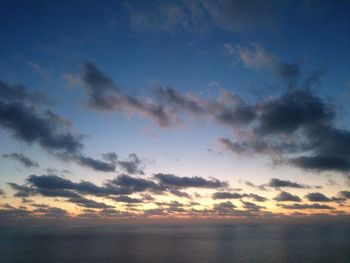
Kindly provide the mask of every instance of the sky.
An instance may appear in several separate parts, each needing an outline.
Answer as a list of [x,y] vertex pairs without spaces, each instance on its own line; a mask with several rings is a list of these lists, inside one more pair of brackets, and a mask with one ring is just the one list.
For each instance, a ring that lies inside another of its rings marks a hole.
[[329,219],[349,217],[350,211],[350,16],[350,2],[321,0],[277,1],[238,0],[144,1],[32,1],[2,0],[0,6],[0,219],[7,221],[43,219],[112,220],[124,219],[147,220],[156,219],[227,220],[308,219],[318,217]]

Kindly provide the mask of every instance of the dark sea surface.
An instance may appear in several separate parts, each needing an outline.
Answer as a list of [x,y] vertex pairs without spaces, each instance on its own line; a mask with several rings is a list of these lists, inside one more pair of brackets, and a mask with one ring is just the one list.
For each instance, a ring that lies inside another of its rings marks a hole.
[[22,228],[0,228],[0,263],[13,262],[117,262],[125,263],[134,262],[184,262],[188,263],[211,262],[260,262],[290,262],[301,263],[305,262],[344,263],[350,262],[350,228],[332,225],[321,226],[301,225],[205,225],[180,224],[176,225],[125,225],[97,227]]

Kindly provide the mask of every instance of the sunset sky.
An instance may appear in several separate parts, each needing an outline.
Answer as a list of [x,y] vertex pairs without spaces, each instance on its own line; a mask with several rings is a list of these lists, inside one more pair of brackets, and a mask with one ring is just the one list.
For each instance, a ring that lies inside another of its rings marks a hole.
[[227,0],[199,1],[31,1],[1,0],[0,8],[0,220],[26,219],[73,218],[86,219],[155,218],[226,219],[307,218],[311,215],[332,218],[349,216],[350,209],[350,1],[289,1]]

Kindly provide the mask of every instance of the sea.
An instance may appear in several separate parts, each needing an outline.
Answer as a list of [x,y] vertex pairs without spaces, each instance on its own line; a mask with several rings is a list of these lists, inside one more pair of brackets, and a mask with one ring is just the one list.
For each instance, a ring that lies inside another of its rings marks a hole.
[[47,227],[12,227],[0,228],[0,263],[15,262],[51,263],[60,262],[90,262],[151,263],[163,262],[170,263],[181,262],[188,263],[235,262],[242,263],[246,262],[267,263],[302,263],[306,262],[325,263],[345,263],[350,262],[350,227],[334,225],[291,225],[227,224],[160,224],[134,225],[122,225],[71,227],[73,226]]

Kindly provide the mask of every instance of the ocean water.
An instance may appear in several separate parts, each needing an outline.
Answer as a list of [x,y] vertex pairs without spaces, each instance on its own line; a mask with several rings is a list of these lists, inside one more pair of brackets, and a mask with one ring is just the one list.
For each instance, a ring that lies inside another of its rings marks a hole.
[[250,262],[265,263],[290,262],[301,263],[305,262],[344,263],[350,262],[350,228],[332,225],[321,226],[301,225],[204,225],[179,224],[175,225],[127,225],[96,227],[22,228],[0,228],[0,262],[31,262],[35,263],[46,262],[52,263],[57,262],[119,262],[123,263],[140,262],[144,263],[151,262],[184,262],[188,263],[231,262]]

